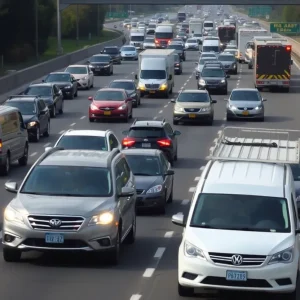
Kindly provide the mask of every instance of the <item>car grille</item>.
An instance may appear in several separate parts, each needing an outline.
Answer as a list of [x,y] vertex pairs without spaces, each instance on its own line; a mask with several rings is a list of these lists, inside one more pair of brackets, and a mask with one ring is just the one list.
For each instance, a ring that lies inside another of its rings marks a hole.
[[207,84],[211,85],[215,85],[219,84],[219,81],[207,81]]
[[99,107],[100,110],[107,111],[112,111],[116,109],[115,107]]
[[[242,259],[242,263],[238,266],[259,266],[263,264],[266,259],[266,256],[260,255],[241,255]],[[217,264],[237,266],[232,263],[232,256],[235,254],[219,253],[209,253],[209,255],[212,261]]]
[[136,191],[138,195],[142,194],[144,191],[145,190],[137,189]]
[[224,68],[228,68],[226,69],[230,68],[230,65],[224,65]]
[[198,112],[201,110],[198,108],[184,108],[185,112]]
[[64,240],[64,243],[62,244],[51,243],[51,244],[45,242],[45,239],[37,238],[27,238],[22,244],[26,246],[32,247],[49,248],[58,248],[56,249],[63,248],[84,248],[89,246],[84,242],[79,240]]
[[240,107],[237,108],[240,110],[253,110],[254,108]]
[[169,43],[166,41],[160,41],[160,44],[163,45],[167,45]]
[[[45,215],[29,215],[28,218],[30,224],[33,229],[38,230],[46,230],[67,231],[78,231],[83,223],[84,222],[84,218],[83,217],[71,216],[57,216],[51,215],[53,216]],[[49,221],[53,219],[59,220],[61,221],[61,225],[56,227],[52,227]]]
[[145,84],[146,88],[151,88],[155,89],[159,88],[160,85],[158,84]]

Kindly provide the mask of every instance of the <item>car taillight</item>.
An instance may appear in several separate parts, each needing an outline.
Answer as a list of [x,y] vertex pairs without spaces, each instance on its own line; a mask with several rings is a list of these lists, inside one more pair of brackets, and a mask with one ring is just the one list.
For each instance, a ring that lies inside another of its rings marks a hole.
[[126,137],[126,138],[123,139],[122,144],[124,147],[130,147],[134,145],[135,143],[135,139]]
[[2,140],[0,138],[0,154],[2,151]]
[[155,43],[158,44],[160,42],[157,40],[155,40]]
[[172,144],[171,140],[167,139],[160,139],[162,140],[158,140],[157,143],[159,146],[164,147],[168,147],[172,145]]

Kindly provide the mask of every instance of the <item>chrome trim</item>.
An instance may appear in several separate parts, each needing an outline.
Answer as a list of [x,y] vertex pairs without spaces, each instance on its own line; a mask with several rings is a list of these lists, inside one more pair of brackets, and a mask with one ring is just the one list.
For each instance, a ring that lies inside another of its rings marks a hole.
[[73,248],[61,248],[43,247],[33,246],[29,246],[22,244],[17,247],[19,249],[28,249],[45,250],[62,251],[73,251],[77,250],[86,251],[94,251],[91,247]]

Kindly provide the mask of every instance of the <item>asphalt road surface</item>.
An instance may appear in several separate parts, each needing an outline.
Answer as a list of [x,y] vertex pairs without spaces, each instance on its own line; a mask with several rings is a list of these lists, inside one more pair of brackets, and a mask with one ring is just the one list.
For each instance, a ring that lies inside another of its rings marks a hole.
[[[36,300],[67,300],[97,299],[116,300],[186,300],[177,295],[177,253],[183,230],[171,223],[171,215],[178,212],[187,213],[194,190],[209,151],[223,126],[232,125],[236,126],[299,129],[298,113],[300,109],[299,93],[300,83],[299,84],[300,72],[296,65],[292,67],[293,85],[289,94],[263,92],[263,97],[267,98],[265,122],[225,122],[225,96],[215,95],[211,97],[219,102],[215,106],[215,120],[213,126],[197,125],[181,125],[173,127],[182,133],[178,139],[179,145],[178,160],[175,164],[174,202],[169,205],[165,216],[149,215],[139,216],[137,222],[137,238],[135,244],[124,247],[120,265],[112,267],[103,262],[97,263],[92,256],[78,255],[43,255],[36,253],[25,253],[21,263],[5,263],[0,252],[0,284],[1,300]],[[41,139],[39,143],[31,143],[28,167],[14,167],[8,178],[0,177],[0,208],[2,212],[12,198],[12,194],[5,191],[4,184],[7,180],[21,181],[29,168],[44,151],[44,147],[53,145],[60,135],[67,129],[112,129],[121,140],[121,132],[128,128],[130,124],[111,122],[90,123],[88,119],[88,96],[92,96],[98,88],[106,87],[112,79],[134,78],[138,66],[137,62],[125,62],[114,67],[114,76],[95,76],[94,90],[80,91],[78,97],[73,100],[66,100],[64,113],[51,120],[51,137]],[[195,64],[199,56],[199,52],[187,52],[187,59],[183,64],[183,75],[176,75],[174,94],[168,99],[142,98],[142,105],[134,110],[133,117],[143,120],[160,119],[165,118],[172,122],[173,104],[169,101],[176,97],[181,89],[195,89],[197,85],[194,75]],[[229,81],[229,91],[238,87],[253,87],[252,70],[248,70],[247,65],[240,65],[238,75],[232,75]],[[230,295],[230,299],[249,299],[254,297],[248,293],[242,295]],[[228,295],[211,294],[202,299],[214,298],[225,299]],[[1,213],[0,224],[4,221]]]

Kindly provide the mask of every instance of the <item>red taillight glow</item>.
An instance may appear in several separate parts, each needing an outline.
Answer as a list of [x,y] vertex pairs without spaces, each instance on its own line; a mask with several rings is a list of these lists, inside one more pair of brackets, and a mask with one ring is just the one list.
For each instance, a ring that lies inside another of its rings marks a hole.
[[286,50],[289,51],[291,51],[291,46],[286,46]]
[[161,139],[163,140],[159,140],[158,139],[157,144],[162,147],[167,147],[171,146],[172,143],[171,140],[167,139]]
[[160,42],[157,40],[155,40],[155,43],[158,44]]
[[134,145],[135,144],[135,140],[132,138],[127,137],[123,139],[122,144],[124,147],[130,147]]
[[2,140],[0,138],[0,154],[2,151]]

